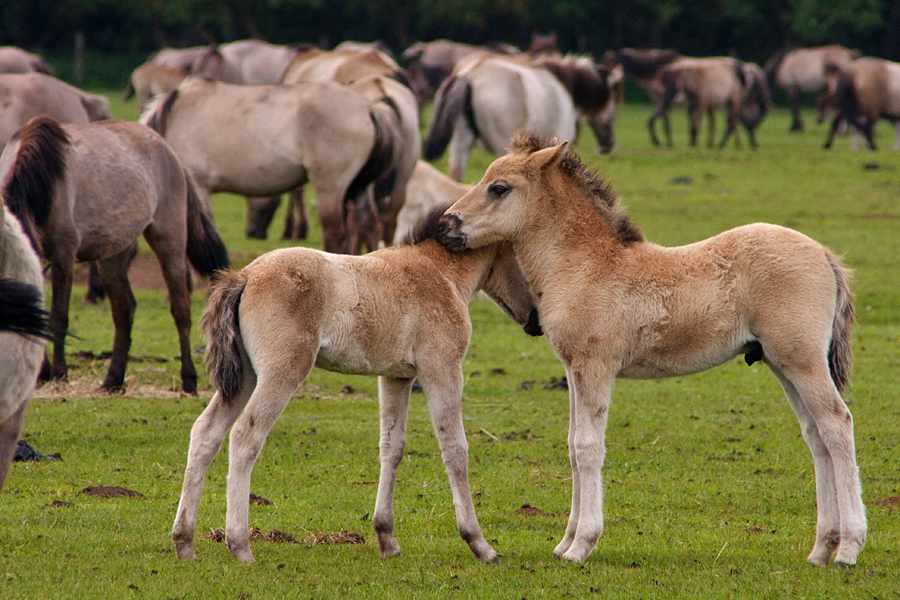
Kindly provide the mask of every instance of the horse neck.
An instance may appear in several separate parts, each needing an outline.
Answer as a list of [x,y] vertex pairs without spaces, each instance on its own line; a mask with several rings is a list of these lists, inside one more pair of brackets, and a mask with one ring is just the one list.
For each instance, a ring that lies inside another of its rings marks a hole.
[[481,288],[488,276],[496,254],[496,249],[494,245],[474,250],[469,250],[459,254],[450,252],[433,240],[426,240],[414,246],[422,255],[436,264],[441,272],[457,291],[460,297],[467,301]]
[[[612,263],[624,248],[624,244],[616,239],[606,222],[586,200],[576,193],[570,192],[553,196],[548,191],[521,232],[513,242],[514,249],[522,270],[534,293],[540,297],[545,291],[557,287],[557,283],[568,280],[572,268],[578,269],[580,265],[599,265],[605,263]],[[545,215],[556,215],[552,219]]]

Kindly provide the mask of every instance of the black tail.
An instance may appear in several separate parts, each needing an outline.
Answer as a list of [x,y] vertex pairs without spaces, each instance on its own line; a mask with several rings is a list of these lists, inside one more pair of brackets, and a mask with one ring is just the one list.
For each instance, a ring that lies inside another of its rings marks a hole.
[[375,108],[370,108],[370,117],[375,129],[375,140],[366,163],[362,167],[346,191],[344,198],[344,204],[354,201],[365,191],[368,186],[384,175],[393,164],[394,156],[394,148],[393,137],[390,132],[389,126]]
[[55,341],[56,337],[51,327],[48,313],[44,308],[42,292],[35,286],[5,277],[0,277],[0,331],[9,332],[29,337],[38,338]]
[[209,277],[221,269],[229,268],[230,264],[227,250],[216,229],[211,219],[203,209],[200,199],[190,176],[185,171],[185,177],[187,185],[187,223],[188,227],[187,254],[188,260],[201,276]]
[[9,144],[19,143],[19,149],[16,157],[12,175],[2,192],[6,204],[12,213],[17,216],[37,253],[42,255],[40,233],[40,229],[48,222],[56,186],[65,179],[65,152],[70,140],[57,122],[46,117],[35,117],[13,135]]
[[177,89],[170,92],[162,98],[155,99],[148,107],[140,119],[141,123],[149,127],[161,135],[165,136],[168,117],[178,96],[178,91]]
[[462,76],[454,75],[446,79],[436,93],[433,113],[427,136],[423,145],[423,158],[430,161],[438,158],[444,153],[452,136],[454,124],[458,117],[464,114],[469,117],[470,126],[477,133],[472,115],[471,98],[471,86],[469,80]]

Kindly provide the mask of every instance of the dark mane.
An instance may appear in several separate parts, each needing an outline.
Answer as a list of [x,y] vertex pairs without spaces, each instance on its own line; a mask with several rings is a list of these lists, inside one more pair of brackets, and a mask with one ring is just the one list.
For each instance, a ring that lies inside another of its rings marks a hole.
[[534,61],[535,65],[543,67],[552,73],[564,86],[572,97],[575,106],[588,112],[592,112],[604,108],[609,102],[610,94],[607,82],[607,72],[605,68],[599,67],[589,57],[572,55],[563,56],[543,56]]
[[[642,241],[644,239],[640,231],[629,219],[609,183],[603,179],[594,171],[590,170],[571,149],[567,149],[558,162],[559,169],[580,189],[585,198],[603,219],[620,242],[627,245]],[[532,153],[557,145],[552,141],[530,132],[522,132],[512,139],[509,149],[511,153]]]
[[439,224],[441,218],[452,203],[445,203],[436,206],[430,210],[426,216],[417,224],[413,230],[404,235],[398,245],[414,245],[430,239],[437,239]]
[[639,78],[654,78],[662,67],[680,58],[681,54],[674,50],[648,49],[639,49],[625,48],[616,53],[616,57],[628,76]]

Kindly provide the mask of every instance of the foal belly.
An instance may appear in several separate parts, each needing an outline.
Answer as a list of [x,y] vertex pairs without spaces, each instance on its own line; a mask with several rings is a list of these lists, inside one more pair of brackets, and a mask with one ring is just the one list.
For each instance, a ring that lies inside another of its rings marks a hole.
[[377,375],[398,378],[413,378],[417,374],[415,366],[407,361],[394,359],[394,357],[374,357],[359,347],[344,347],[338,348],[328,345],[323,345],[320,349],[315,362],[316,367],[333,372],[355,375]]
[[719,347],[713,347],[689,353],[650,353],[636,358],[620,370],[617,377],[627,379],[656,379],[698,373],[723,364],[738,355],[740,351],[731,345]]

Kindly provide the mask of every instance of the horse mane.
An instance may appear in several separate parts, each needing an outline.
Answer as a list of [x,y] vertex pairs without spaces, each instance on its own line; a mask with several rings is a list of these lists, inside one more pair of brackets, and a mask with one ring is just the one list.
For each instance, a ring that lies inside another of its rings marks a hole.
[[610,95],[605,68],[597,66],[589,56],[570,55],[558,56],[548,55],[537,58],[533,64],[547,69],[560,81],[570,94],[576,106],[588,112],[592,112],[604,108],[608,102]]
[[415,245],[427,240],[436,240],[440,227],[440,221],[446,211],[453,203],[449,202],[434,206],[418,223],[414,228],[404,235],[400,241],[396,245],[400,246]]
[[178,96],[178,89],[176,88],[167,94],[154,97],[149,104],[141,116],[139,122],[147,126],[163,136],[165,135],[168,117],[171,111],[173,105]]
[[626,48],[616,52],[616,57],[628,76],[642,78],[652,78],[656,76],[660,68],[682,57],[680,53],[674,50],[664,49],[638,49]]
[[17,216],[37,253],[42,255],[39,228],[44,226],[48,221],[52,205],[55,186],[65,177],[65,147],[71,143],[68,136],[57,122],[47,117],[35,117],[13,135],[9,144],[20,143],[12,173],[2,192],[3,197],[9,210]]
[[[630,220],[608,182],[587,167],[575,153],[567,149],[557,163],[560,171],[570,179],[579,189],[585,198],[612,231],[618,241],[625,245],[629,245],[645,240],[639,230]],[[525,153],[530,154],[556,145],[556,141],[545,138],[531,132],[521,132],[512,139],[509,149],[511,153]]]

